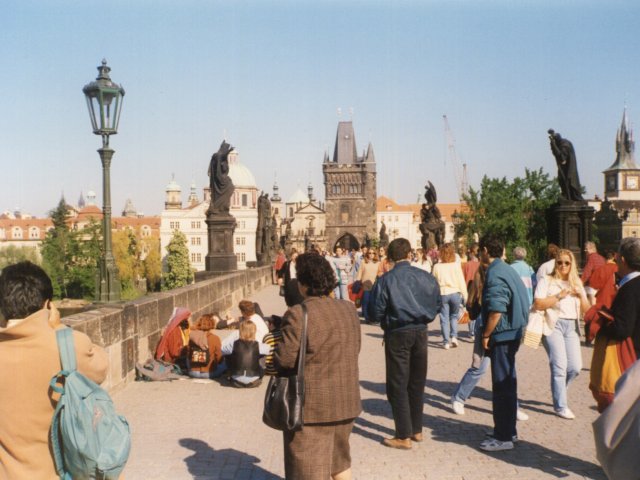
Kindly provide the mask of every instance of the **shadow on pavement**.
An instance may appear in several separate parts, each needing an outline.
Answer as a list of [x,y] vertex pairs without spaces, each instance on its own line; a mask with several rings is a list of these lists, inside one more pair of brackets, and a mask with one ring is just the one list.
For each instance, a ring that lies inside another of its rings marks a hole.
[[[573,473],[594,480],[607,479],[599,465],[566,455],[537,444],[520,440],[513,450],[498,452],[483,452],[497,460],[516,466],[534,469],[559,478],[566,477]],[[464,445],[479,451],[479,445],[484,438],[487,427],[463,421],[456,418],[446,418],[424,414],[423,426],[431,430],[431,434],[434,441]]]
[[197,480],[210,480],[222,478],[273,480],[282,478],[269,472],[256,465],[260,462],[260,458],[232,449],[222,449],[216,450],[202,440],[191,438],[181,438],[178,443],[183,447],[192,450],[194,454],[184,459],[190,474]]

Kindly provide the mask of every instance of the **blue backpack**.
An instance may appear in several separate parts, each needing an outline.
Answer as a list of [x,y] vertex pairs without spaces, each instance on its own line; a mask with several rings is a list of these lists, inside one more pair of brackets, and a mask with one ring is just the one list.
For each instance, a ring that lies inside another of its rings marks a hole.
[[51,389],[61,395],[54,413],[50,433],[50,437],[57,475],[66,480],[103,479],[107,480],[118,479],[128,459],[131,443],[129,426],[125,418],[117,414],[109,394],[98,385],[77,371],[76,359],[72,329],[64,328],[55,331],[63,369],[53,377],[50,383]]

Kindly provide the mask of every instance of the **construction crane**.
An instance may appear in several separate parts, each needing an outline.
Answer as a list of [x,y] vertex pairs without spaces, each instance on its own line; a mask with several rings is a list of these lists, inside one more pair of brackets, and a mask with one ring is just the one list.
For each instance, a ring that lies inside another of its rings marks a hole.
[[463,164],[461,170],[460,168],[457,156],[454,137],[449,124],[447,116],[443,114],[443,117],[445,132],[448,148],[449,158],[452,165],[459,201],[462,202],[464,197],[468,192],[467,167],[466,163]]

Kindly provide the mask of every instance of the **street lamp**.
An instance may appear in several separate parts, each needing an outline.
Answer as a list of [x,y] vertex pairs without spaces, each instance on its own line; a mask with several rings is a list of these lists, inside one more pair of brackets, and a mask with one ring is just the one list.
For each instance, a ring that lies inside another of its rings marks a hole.
[[103,253],[100,260],[96,292],[96,301],[104,303],[120,301],[121,288],[116,265],[112,252],[111,225],[110,165],[114,150],[109,147],[109,136],[117,133],[123,97],[125,92],[121,86],[113,82],[109,75],[111,68],[107,66],[107,62],[103,58],[101,66],[97,67],[99,74],[96,80],[86,85],[83,89],[86,99],[94,134],[102,136],[102,148],[97,150],[100,156],[103,168]]

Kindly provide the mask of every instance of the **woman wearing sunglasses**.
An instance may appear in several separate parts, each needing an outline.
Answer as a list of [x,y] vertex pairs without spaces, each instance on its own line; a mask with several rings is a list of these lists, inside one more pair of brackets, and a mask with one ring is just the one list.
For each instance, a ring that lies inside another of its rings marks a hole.
[[570,250],[560,249],[557,254],[553,272],[541,279],[536,288],[534,305],[537,310],[545,311],[546,326],[543,339],[543,344],[548,355],[551,373],[551,388],[555,413],[565,419],[574,419],[576,415],[568,408],[567,391],[568,384],[579,375],[582,365],[580,344],[579,323],[580,316],[590,307],[584,287],[578,275],[574,256]]

